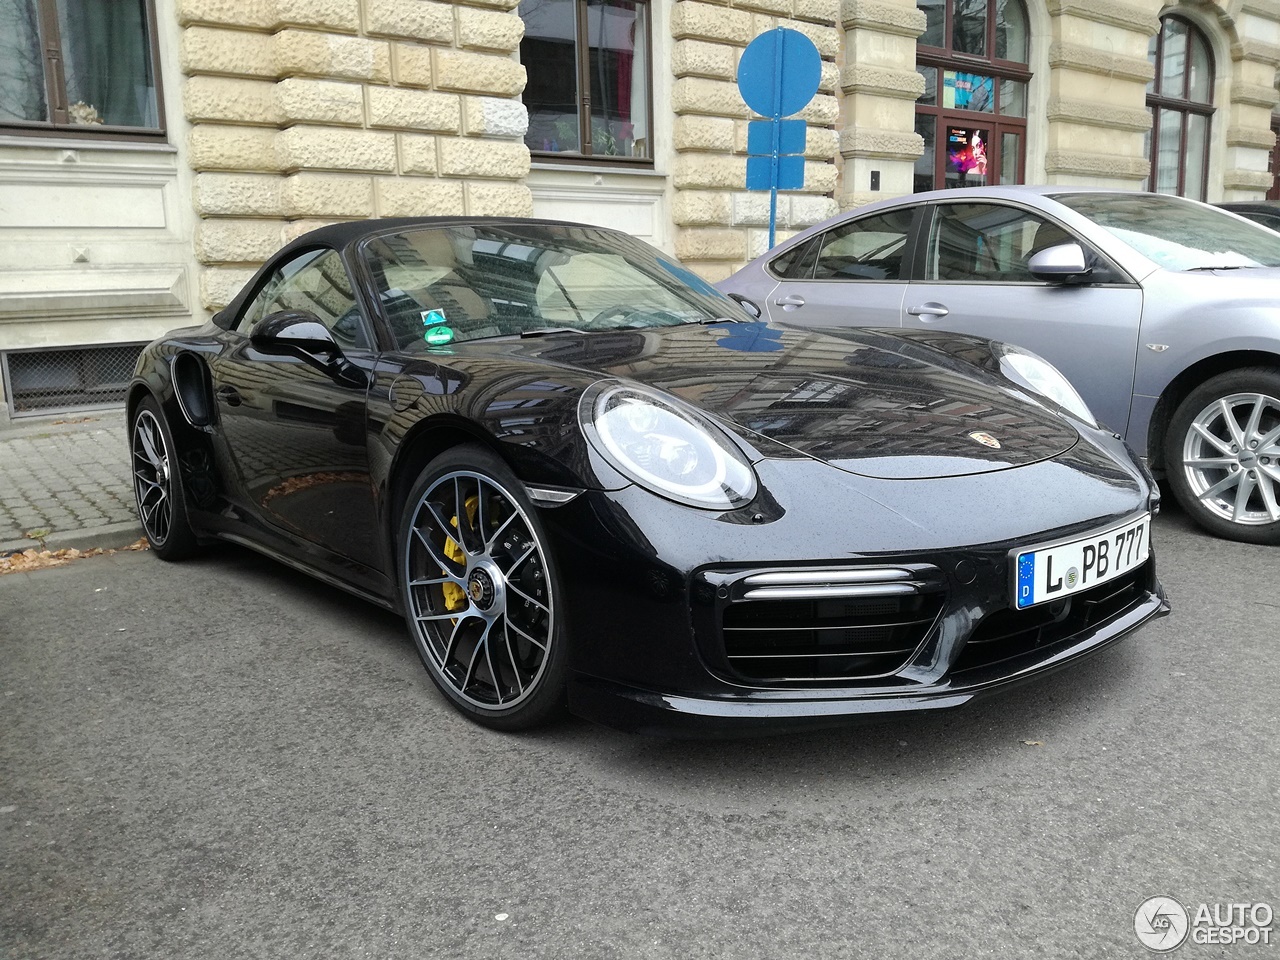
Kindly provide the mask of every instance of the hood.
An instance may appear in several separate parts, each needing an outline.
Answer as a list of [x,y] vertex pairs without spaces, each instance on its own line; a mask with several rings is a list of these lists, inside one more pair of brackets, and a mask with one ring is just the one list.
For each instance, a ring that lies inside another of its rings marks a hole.
[[[861,329],[824,333],[759,322],[685,326],[546,337],[506,343],[507,351],[596,374],[641,383],[681,398],[748,439],[765,438],[773,443],[755,445],[768,457],[806,456],[859,475],[887,479],[910,479],[961,476],[1022,466],[1058,456],[1075,445],[1079,436],[1066,420],[1026,398],[1014,385],[932,347],[881,331]],[[968,350],[976,343],[972,338],[957,337]]]

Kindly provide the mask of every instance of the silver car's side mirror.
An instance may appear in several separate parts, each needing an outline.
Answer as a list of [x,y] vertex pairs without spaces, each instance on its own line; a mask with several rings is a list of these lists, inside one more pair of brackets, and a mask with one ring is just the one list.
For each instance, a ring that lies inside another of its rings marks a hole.
[[1088,276],[1093,270],[1086,264],[1084,251],[1078,243],[1071,242],[1048,247],[1034,254],[1027,262],[1028,269],[1035,278],[1049,281],[1075,279],[1082,279]]

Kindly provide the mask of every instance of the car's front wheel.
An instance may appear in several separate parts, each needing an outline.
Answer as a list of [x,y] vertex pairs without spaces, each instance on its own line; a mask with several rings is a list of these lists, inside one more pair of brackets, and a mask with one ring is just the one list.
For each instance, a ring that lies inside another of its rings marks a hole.
[[1238,541],[1280,545],[1280,370],[1253,366],[1215,376],[1192,391],[1176,409],[1166,438],[1165,461],[1170,484],[1179,503],[1200,526],[1220,536]]
[[480,724],[503,730],[526,729],[544,723],[561,710],[565,697],[567,654],[557,607],[561,594],[544,530],[521,483],[499,458],[482,447],[468,445],[449,450],[428,464],[409,494],[398,531],[399,571],[406,618],[423,662],[436,685],[457,709]]
[[154,399],[149,397],[140,402],[134,413],[130,428],[131,469],[138,516],[151,549],[163,560],[178,560],[190,555],[197,549],[197,541],[188,521],[185,496],[173,437],[163,413]]

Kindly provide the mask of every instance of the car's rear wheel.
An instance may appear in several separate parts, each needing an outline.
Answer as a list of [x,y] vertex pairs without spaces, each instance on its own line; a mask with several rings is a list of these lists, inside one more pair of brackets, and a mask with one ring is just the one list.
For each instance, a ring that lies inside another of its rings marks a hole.
[[545,533],[520,482],[497,456],[480,447],[467,445],[447,451],[429,464],[408,495],[399,530],[399,572],[406,617],[422,660],[434,682],[455,707],[474,721],[496,729],[517,730],[538,726],[555,716],[564,705],[568,657],[556,606],[561,594]]
[[154,399],[148,397],[140,402],[134,413],[130,428],[131,471],[139,519],[152,550],[163,560],[178,560],[190,555],[197,549],[197,542],[188,520],[185,496],[178,465],[176,447],[164,414]]
[[1191,517],[1206,530],[1226,538],[1253,543],[1280,544],[1280,370],[1253,366],[1215,376],[1191,392],[1175,411],[1166,439],[1165,458],[1168,478],[1175,497]]

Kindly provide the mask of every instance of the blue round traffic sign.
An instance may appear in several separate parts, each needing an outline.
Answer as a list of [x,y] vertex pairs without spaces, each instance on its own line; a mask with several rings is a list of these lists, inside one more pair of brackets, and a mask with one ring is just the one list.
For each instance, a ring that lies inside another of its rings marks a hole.
[[816,47],[805,35],[792,29],[779,27],[759,35],[744,50],[738,69],[738,85],[744,101],[754,112],[767,117],[783,117],[797,112],[807,105],[819,88],[821,72],[821,59]]

